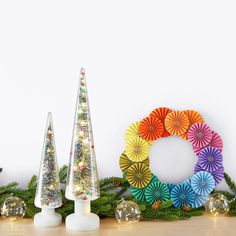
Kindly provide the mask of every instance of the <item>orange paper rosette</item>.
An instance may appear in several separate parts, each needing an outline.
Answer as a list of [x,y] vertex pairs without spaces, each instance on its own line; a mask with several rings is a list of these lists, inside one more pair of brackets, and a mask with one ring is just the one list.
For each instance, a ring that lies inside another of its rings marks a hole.
[[139,132],[142,138],[146,139],[144,140],[152,141],[156,140],[162,136],[164,129],[163,123],[158,119],[154,117],[145,117],[140,123],[139,128]]
[[[197,112],[193,110],[184,110],[186,111],[182,111],[187,115],[189,122],[189,128],[192,124],[197,123],[204,123],[204,120],[202,116]],[[180,137],[186,140],[187,140],[187,135],[188,129],[185,133],[180,135]]]
[[[150,117],[154,117],[162,121],[163,125],[164,125],[164,121],[167,115],[171,112],[172,112],[172,110],[166,107],[161,107],[159,108],[158,108],[154,110],[150,113]],[[171,135],[166,129],[164,126],[164,131],[163,132],[162,137],[167,137]]]
[[178,111],[174,111],[170,113],[166,116],[166,117],[164,122],[166,130],[171,134],[174,135],[179,135],[183,134],[188,130],[189,126],[189,121],[187,116],[184,112]]

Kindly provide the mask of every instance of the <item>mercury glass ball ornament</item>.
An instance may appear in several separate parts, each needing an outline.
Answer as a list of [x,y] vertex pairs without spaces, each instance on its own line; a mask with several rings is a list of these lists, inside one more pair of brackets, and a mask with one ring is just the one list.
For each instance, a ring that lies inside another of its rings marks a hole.
[[141,212],[139,208],[138,204],[132,201],[125,201],[123,198],[118,204],[115,211],[115,216],[118,222],[122,224],[125,224],[136,223],[140,220]]
[[8,197],[3,203],[1,207],[1,214],[3,218],[4,219],[11,220],[9,221],[14,221],[18,219],[23,218],[26,212],[26,205],[24,201],[20,198],[16,197]]
[[210,212],[212,215],[216,216],[221,214],[222,215],[226,214],[229,210],[229,205],[228,201],[224,195],[220,193],[217,193],[209,195],[208,199],[205,204],[205,207],[206,211]]

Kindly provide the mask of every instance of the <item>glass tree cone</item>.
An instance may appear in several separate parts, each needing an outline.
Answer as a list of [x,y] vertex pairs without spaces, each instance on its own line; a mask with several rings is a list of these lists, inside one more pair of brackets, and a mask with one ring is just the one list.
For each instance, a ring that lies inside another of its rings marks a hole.
[[98,198],[100,194],[99,188],[97,168],[96,161],[94,145],[92,128],[90,114],[89,103],[84,69],[81,69],[79,86],[76,105],[74,122],[72,139],[70,157],[66,188],[66,198],[74,201],[81,200],[93,200]]
[[52,114],[48,113],[47,123],[46,128],[43,146],[43,150],[40,168],[39,172],[36,192],[35,201],[35,205],[40,208],[57,208],[61,206],[62,202],[61,190],[60,185],[58,166],[57,161],[56,154],[55,139],[52,118]]

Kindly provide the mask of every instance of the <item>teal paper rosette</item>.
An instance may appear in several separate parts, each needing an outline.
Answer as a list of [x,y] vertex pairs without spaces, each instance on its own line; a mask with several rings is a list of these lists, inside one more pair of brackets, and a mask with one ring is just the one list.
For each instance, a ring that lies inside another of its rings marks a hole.
[[161,200],[159,201],[166,202],[169,198],[170,194],[167,185],[159,181],[155,181],[147,186],[145,190],[145,195],[146,201],[150,204],[156,203],[154,202]]
[[[145,189],[147,188],[137,188],[132,186],[131,185],[130,190],[133,196],[137,199],[142,202],[145,202],[146,198],[145,197]],[[149,185],[154,182],[157,182],[158,180],[158,178],[154,175],[152,175],[152,177],[148,185]]]

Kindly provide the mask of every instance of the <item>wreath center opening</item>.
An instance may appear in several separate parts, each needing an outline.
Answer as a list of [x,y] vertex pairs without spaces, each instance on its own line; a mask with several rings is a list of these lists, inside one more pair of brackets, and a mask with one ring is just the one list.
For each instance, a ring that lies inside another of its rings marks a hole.
[[180,138],[176,136],[171,136],[166,138],[162,138],[154,142],[151,147],[149,155],[150,163],[150,168],[153,174],[154,174],[159,178],[161,182],[166,183],[170,183],[177,184],[188,178],[192,177],[192,172],[197,162],[197,158],[194,152],[193,152],[191,144],[187,141]]

